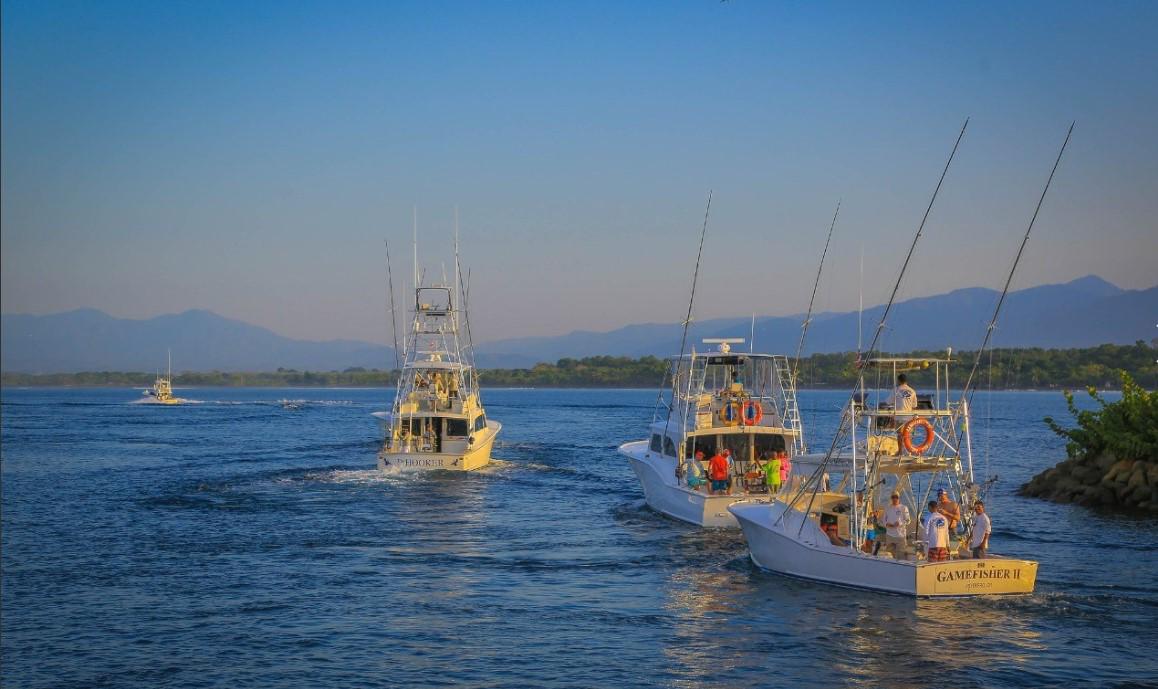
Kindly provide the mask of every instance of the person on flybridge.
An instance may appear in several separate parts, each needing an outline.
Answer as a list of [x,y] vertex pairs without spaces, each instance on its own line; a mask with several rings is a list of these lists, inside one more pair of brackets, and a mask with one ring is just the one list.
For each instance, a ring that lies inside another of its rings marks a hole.
[[917,406],[917,396],[916,392],[907,382],[907,378],[905,374],[899,374],[897,377],[897,385],[891,397],[886,401],[886,405],[894,410],[897,414],[894,418],[894,423],[898,426],[902,425],[909,420],[910,417],[901,415],[900,413],[913,411]]

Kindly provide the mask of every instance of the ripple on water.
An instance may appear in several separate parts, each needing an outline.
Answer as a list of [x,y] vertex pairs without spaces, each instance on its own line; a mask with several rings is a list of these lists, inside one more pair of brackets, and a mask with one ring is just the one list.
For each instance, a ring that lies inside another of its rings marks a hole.
[[[643,434],[654,407],[654,391],[487,390],[488,413],[505,424],[493,464],[472,474],[380,472],[374,468],[382,431],[369,413],[388,406],[388,396],[375,390],[199,390],[205,403],[170,409],[130,404],[138,390],[3,391],[3,595],[4,685],[68,687],[295,687],[492,686],[581,687],[926,686],[931,682],[956,687],[1155,686],[1158,524],[1018,498],[1015,487],[1062,456],[1060,442],[1038,419],[1065,413],[1061,395],[994,395],[990,425],[977,422],[978,470],[1003,476],[990,496],[995,550],[1040,560],[1039,592],[1031,596],[983,600],[927,601],[823,586],[762,572],[752,565],[739,532],[696,529],[649,510],[633,475],[614,448]],[[801,393],[813,443],[837,425],[843,393]],[[281,409],[281,398],[303,399],[300,410]]]

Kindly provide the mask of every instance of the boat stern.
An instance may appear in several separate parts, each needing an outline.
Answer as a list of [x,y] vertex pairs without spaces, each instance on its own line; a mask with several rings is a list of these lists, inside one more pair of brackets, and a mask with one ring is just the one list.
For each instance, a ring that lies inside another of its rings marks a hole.
[[983,595],[1028,594],[1034,591],[1038,562],[1002,557],[988,557],[979,559],[963,559],[932,563],[923,563],[916,568],[916,595],[922,597],[957,597]]

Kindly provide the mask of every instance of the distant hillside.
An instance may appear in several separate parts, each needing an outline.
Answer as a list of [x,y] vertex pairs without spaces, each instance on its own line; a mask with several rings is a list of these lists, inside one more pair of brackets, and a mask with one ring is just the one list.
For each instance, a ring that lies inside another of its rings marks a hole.
[[273,370],[280,367],[313,370],[341,370],[349,367],[388,368],[394,361],[392,349],[363,342],[343,340],[316,342],[289,339],[265,329],[198,309],[144,320],[118,319],[91,308],[46,316],[0,315],[0,367],[5,371],[44,373],[86,371],[152,371],[165,369],[167,349],[172,349],[174,371],[234,371]]
[[[1083,348],[1105,343],[1130,344],[1138,340],[1149,341],[1155,334],[1154,325],[1158,316],[1158,287],[1137,291],[1123,290],[1094,275],[1063,284],[1041,286],[1013,292],[1007,298],[993,342],[998,347]],[[952,345],[956,350],[975,349],[980,343],[1000,292],[990,289],[970,287],[940,295],[913,299],[894,305],[881,346],[892,351],[937,350]],[[674,323],[634,325],[604,333],[577,332],[562,336],[505,340],[478,345],[479,354],[522,360],[525,367],[535,362],[598,355],[624,356],[671,355],[679,348],[681,325]],[[806,352],[838,352],[856,349],[857,312],[814,314],[806,345]],[[793,353],[798,343],[803,315],[757,318],[754,344],[760,351]],[[688,342],[697,344],[705,337],[750,337],[751,321],[747,318],[733,318],[694,322]],[[866,309],[863,316],[864,337],[867,343],[883,311],[883,305]]]
[[[253,325],[197,310],[142,320],[118,319],[91,308],[53,315],[0,315],[0,368],[8,372],[47,373],[87,371],[149,371],[164,368],[166,349],[172,348],[176,371],[272,371],[278,368],[319,371],[340,371],[348,368],[387,369],[395,360],[390,347],[349,340],[318,342],[294,340]],[[1106,343],[1126,344],[1153,339],[1158,315],[1158,287],[1128,292],[1092,275],[1066,284],[1039,286],[1010,294],[993,343],[996,347],[1082,348]],[[636,324],[608,332],[577,331],[563,336],[513,339],[479,344],[477,360],[481,368],[528,368],[538,363],[593,356],[641,357],[674,355],[680,341],[680,324]],[[974,288],[904,301],[894,307],[881,347],[891,351],[938,350],[950,345],[959,351],[978,347],[999,293],[989,289]],[[817,313],[809,333],[806,352],[840,352],[855,349],[857,313]],[[755,345],[761,351],[793,353],[799,336],[801,316],[757,318]],[[696,322],[688,342],[697,343],[704,337],[749,337],[751,319],[742,317]],[[866,341],[879,319],[883,306],[866,309],[863,319]]]

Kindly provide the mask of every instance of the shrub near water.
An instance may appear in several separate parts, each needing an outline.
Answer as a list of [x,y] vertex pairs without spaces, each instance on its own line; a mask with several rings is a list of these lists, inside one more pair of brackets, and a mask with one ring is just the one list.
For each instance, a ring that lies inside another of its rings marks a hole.
[[1093,410],[1077,410],[1072,392],[1065,392],[1067,405],[1077,424],[1075,428],[1065,429],[1048,416],[1045,421],[1055,433],[1067,439],[1067,460],[1037,475],[1020,489],[1020,494],[1096,507],[1107,507],[1158,513],[1158,392],[1147,392],[1125,372],[1121,372],[1122,400],[1108,404],[1091,386],[1087,392],[1100,406]]

